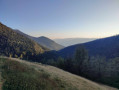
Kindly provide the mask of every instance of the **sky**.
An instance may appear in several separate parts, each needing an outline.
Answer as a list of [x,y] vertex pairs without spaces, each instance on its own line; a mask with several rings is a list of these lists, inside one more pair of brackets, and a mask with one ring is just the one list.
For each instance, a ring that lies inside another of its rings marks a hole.
[[36,37],[43,36],[44,36],[48,37],[52,39],[61,38],[100,38],[110,36],[117,34],[119,34],[119,0],[0,0],[0,22],[14,29],[18,29],[23,32]]

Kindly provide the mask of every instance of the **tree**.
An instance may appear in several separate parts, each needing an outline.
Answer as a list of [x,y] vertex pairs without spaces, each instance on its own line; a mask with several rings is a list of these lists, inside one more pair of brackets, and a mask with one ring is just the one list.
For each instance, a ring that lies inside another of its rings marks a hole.
[[64,69],[65,64],[64,63],[64,59],[61,57],[59,57],[57,61],[57,66],[60,68]]
[[68,59],[64,60],[65,66],[65,70],[70,71],[68,72],[73,72],[74,70],[73,69],[74,65],[73,67],[74,63],[73,65],[74,61],[71,59],[73,58],[66,58]]
[[23,58],[23,54],[21,54],[20,57],[21,60]]
[[12,56],[12,54],[9,54],[10,59]]
[[95,56],[97,57],[92,57],[89,59],[89,63],[87,68],[88,72],[86,72],[87,76],[92,79],[95,80],[100,81],[104,76],[106,72],[107,63],[108,63],[105,58],[106,57],[99,56]]
[[86,63],[84,62],[88,60],[88,53],[86,49],[85,50],[84,46],[80,45],[76,50],[74,59],[75,65],[75,69],[77,69],[79,71],[76,73],[81,74],[82,70],[84,67],[82,66]]
[[15,53],[15,58],[19,58],[18,57]]

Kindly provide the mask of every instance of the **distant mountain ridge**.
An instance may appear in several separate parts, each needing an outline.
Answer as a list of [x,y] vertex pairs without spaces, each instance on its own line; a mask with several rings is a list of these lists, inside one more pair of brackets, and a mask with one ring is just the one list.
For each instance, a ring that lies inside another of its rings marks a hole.
[[61,50],[59,50],[59,53],[64,57],[70,57],[74,55],[76,48],[80,45],[84,45],[84,46],[88,51],[90,56],[103,56],[107,58],[119,57],[119,35],[114,35],[116,36],[113,36],[105,38],[99,39],[92,41],[86,43],[73,45],[65,48]]
[[35,41],[41,45],[52,50],[59,50],[64,48],[65,47],[61,45],[56,43],[56,42],[44,36],[39,37],[35,37],[28,35],[24,33],[19,30],[15,30],[16,32],[25,36]]
[[79,44],[84,43],[98,39],[96,38],[65,38],[63,39],[54,39],[54,41],[64,46],[69,46],[77,44],[81,43]]

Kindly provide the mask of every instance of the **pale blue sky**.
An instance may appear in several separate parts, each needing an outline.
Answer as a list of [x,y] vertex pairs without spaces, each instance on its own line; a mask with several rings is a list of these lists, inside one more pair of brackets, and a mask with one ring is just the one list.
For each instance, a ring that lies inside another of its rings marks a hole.
[[46,36],[52,38],[67,38],[84,37],[88,37],[92,38],[92,37],[96,38],[105,37],[117,34],[119,34],[119,0],[0,0],[0,22],[14,29],[18,29],[24,32],[33,36]]

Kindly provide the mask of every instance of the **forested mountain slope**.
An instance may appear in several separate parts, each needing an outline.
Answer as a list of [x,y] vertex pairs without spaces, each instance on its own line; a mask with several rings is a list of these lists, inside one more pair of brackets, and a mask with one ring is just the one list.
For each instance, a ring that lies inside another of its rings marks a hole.
[[36,55],[44,52],[48,50],[48,49],[38,44],[32,40],[22,35],[17,33],[13,30],[10,28],[6,26],[1,23],[0,24],[0,55],[10,56],[11,58],[11,56],[16,57],[20,57],[32,55]]
[[15,30],[16,32],[25,36],[35,41],[41,45],[45,47],[50,49],[51,50],[59,50],[65,47],[63,46],[48,38],[43,36],[39,37],[33,37],[22,32],[18,30]]
[[65,57],[69,57],[74,55],[76,48],[80,45],[82,45],[87,49],[90,56],[103,56],[107,58],[110,58],[119,57],[119,53],[118,55],[119,51],[119,35],[117,35],[115,36],[109,37],[95,40],[93,41],[81,44],[73,45],[65,48],[59,51],[60,54]]

